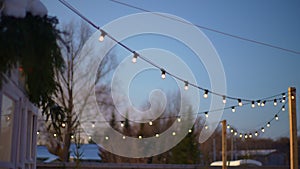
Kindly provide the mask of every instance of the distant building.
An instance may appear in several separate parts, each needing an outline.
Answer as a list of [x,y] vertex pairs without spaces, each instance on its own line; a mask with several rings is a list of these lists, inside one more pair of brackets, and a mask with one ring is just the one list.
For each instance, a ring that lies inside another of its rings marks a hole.
[[0,168],[36,169],[36,122],[37,118],[38,110],[28,99],[25,93],[24,88],[24,82],[23,78],[20,74],[20,70],[16,69],[12,70],[10,74],[3,74],[2,79],[2,83],[0,89],[0,110],[1,108],[0,117]]
[[[80,159],[81,162],[101,162],[102,160],[100,156],[98,155],[100,154],[99,150],[99,146],[96,144],[83,144],[76,147],[76,144],[72,143],[70,147],[70,160],[73,161],[76,159]],[[37,160],[38,162],[49,163],[58,161],[59,157],[54,155],[49,152],[46,146],[42,145],[38,145],[37,148]]]

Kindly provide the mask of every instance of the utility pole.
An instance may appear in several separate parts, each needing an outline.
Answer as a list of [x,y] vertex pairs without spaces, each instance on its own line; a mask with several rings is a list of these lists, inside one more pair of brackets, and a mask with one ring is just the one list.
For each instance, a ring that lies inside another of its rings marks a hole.
[[222,123],[222,163],[223,161],[222,169],[227,169],[227,144],[226,131],[227,129],[226,120],[223,120]]
[[297,131],[297,126],[296,107],[296,88],[292,87],[289,87],[288,90],[288,96],[289,114],[290,133],[290,169],[298,169],[298,150]]

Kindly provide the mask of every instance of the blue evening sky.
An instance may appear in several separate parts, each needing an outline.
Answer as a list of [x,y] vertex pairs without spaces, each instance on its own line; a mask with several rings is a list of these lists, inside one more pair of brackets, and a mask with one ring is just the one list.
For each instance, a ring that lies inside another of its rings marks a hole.
[[[186,1],[180,0],[163,0],[165,1],[154,0],[150,1],[140,0],[123,1],[124,2],[151,11],[169,13],[187,20],[195,24],[258,41],[290,49],[296,51],[300,52],[300,1],[295,0],[287,1],[278,0],[268,1],[249,0],[247,1],[231,0],[224,3],[215,0],[211,1],[193,0]],[[287,91],[288,86],[293,86],[300,89],[300,54],[296,54],[244,41],[207,30],[201,29],[211,41],[218,53],[224,67],[227,85],[227,94],[231,96],[253,99],[257,99],[274,95]],[[120,17],[127,15],[142,12],[138,10],[130,8],[108,0],[69,0],[68,2],[76,8],[83,14],[97,25],[102,26]],[[223,118],[240,130],[244,132],[259,128],[271,119],[277,112],[280,107],[276,107],[268,105],[266,107],[253,109],[243,108],[238,108],[237,112],[233,113],[229,110],[225,110]],[[180,56],[187,55],[192,55],[185,47],[173,48],[178,45],[179,43],[169,38],[152,35],[142,37],[133,37],[126,41],[131,48],[136,49],[141,49],[151,47],[159,48],[172,51]],[[48,10],[49,15],[57,17],[62,25],[73,20],[77,22],[80,18],[64,6],[57,0],[42,0]],[[145,74],[139,74],[132,84],[147,86],[142,90],[131,93],[133,102],[147,99],[150,89],[157,87],[155,84],[149,85],[157,81],[157,79],[149,79],[151,72],[145,72]],[[287,111],[280,114],[280,120],[272,123],[270,129],[267,129],[263,137],[268,137],[277,138],[289,135]],[[196,77],[198,84],[205,88],[210,88],[210,84],[208,76],[201,62],[196,64],[193,57],[189,58],[181,57],[192,70]],[[201,98],[200,112],[207,110],[207,102]],[[300,98],[298,93],[297,104],[300,105]],[[158,74],[158,71],[152,70],[154,74]],[[228,103],[228,106],[236,103]],[[300,114],[298,112],[298,119],[300,118]]]

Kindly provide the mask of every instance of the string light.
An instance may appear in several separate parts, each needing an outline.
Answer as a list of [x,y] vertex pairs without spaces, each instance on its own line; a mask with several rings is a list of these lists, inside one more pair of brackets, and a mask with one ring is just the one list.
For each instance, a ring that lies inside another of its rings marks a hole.
[[282,103],[285,103],[286,96],[285,93],[282,93]]
[[93,138],[90,136],[88,136],[88,139],[91,140]]
[[238,99],[238,105],[241,106],[243,105],[242,101],[240,100],[242,99]]
[[267,101],[262,101],[261,106],[264,107],[266,102]]
[[192,129],[188,129],[190,130],[187,132],[192,133]]
[[40,133],[38,129],[37,134],[38,136]]
[[92,122],[92,128],[95,128],[95,122]]
[[107,136],[106,135],[105,140],[109,140],[109,137]]
[[234,112],[236,111],[234,106],[231,107],[233,113]]
[[137,62],[138,54],[139,53],[134,52],[133,59],[132,57],[132,62],[135,63]]
[[158,132],[155,136],[156,137],[158,138],[159,136]]
[[258,136],[258,132],[256,130],[255,134],[256,138]]
[[234,135],[236,136],[238,134],[235,130]]
[[250,138],[252,138],[252,134],[250,132],[249,137]]
[[166,78],[166,71],[163,69],[161,69],[161,78],[164,79]]
[[258,106],[261,106],[260,100],[258,100],[257,103]]
[[181,118],[179,116],[177,119],[178,122],[181,122]]
[[223,104],[226,104],[226,96],[223,96],[223,100],[222,98]]
[[265,130],[262,126],[261,130],[264,134]]
[[55,133],[52,135],[55,137],[57,137],[57,134]]
[[121,121],[121,127],[124,127],[124,121]]
[[275,120],[278,121],[279,119],[278,115],[276,113],[275,118]]
[[208,118],[208,112],[205,112],[205,117]]
[[205,90],[203,96],[204,98],[208,98],[208,90]]
[[144,138],[140,135],[137,137],[140,139]]
[[255,102],[253,100],[251,103],[251,107],[254,108],[255,106]]
[[232,129],[229,131],[232,133],[235,131]]
[[187,90],[188,90],[188,82],[186,80],[185,83],[184,89]]
[[66,125],[67,124],[63,123],[61,125],[64,129]]
[[242,138],[244,136],[240,133],[239,137]]
[[283,111],[285,111],[285,106],[283,105],[281,109]]
[[245,137],[246,140],[248,137],[248,135],[246,133],[244,137]]
[[230,125],[228,123],[227,128],[228,129],[230,129]]
[[149,125],[152,126],[153,124],[153,122],[151,121],[149,121]]
[[175,136],[176,134],[176,132],[172,132],[172,135]]
[[99,38],[99,41],[102,42],[103,42],[105,37],[107,34],[104,30],[100,30],[101,34]]
[[71,139],[74,139],[74,135],[71,135]]
[[123,134],[122,139],[126,139],[126,135],[125,137]]
[[291,98],[293,101],[295,97],[294,96],[293,94],[291,97]]
[[274,99],[273,105],[276,106],[277,106],[277,99]]
[[205,125],[205,129],[208,129],[208,127],[209,126]]
[[268,129],[270,126],[270,122],[268,122],[267,125]]

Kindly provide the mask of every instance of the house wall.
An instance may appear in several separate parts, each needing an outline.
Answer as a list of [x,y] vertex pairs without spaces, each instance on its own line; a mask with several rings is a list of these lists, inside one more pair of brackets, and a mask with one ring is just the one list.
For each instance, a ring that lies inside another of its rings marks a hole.
[[0,156],[0,169],[31,169],[36,168],[36,122],[38,110],[35,106],[33,106],[26,96],[24,91],[22,89],[22,82],[20,78],[18,70],[14,70],[10,75],[4,75],[0,89]]

